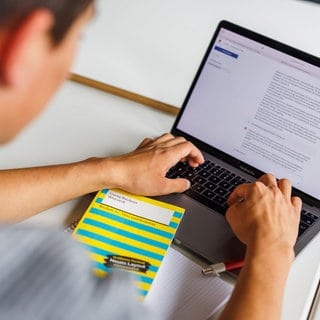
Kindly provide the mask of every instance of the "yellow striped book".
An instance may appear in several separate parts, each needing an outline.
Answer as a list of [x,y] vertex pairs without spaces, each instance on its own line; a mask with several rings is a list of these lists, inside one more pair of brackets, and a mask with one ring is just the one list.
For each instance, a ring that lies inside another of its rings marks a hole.
[[73,233],[74,237],[87,246],[94,263],[94,271],[97,276],[104,276],[113,269],[121,269],[135,274],[138,296],[142,299],[147,295],[163,259],[173,239],[184,213],[184,209],[164,202],[141,196],[130,194],[120,190],[113,190],[105,189],[98,192],[81,219]]

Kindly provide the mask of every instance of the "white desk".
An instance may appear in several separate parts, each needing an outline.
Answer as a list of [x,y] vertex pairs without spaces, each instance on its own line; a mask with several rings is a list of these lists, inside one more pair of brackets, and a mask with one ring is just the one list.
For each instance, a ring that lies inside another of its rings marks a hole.
[[[49,106],[14,142],[0,148],[0,169],[73,162],[95,156],[102,156],[126,153],[136,147],[144,137],[149,136],[154,137],[161,133],[170,131],[174,118],[170,115],[91,89],[68,81]],[[30,220],[42,223],[40,224],[62,227],[70,212],[77,209],[80,200],[76,200],[67,203],[57,208],[52,209],[43,215]]]
[[[67,82],[46,111],[19,137],[12,143],[0,149],[0,167],[5,168],[60,163],[80,160],[93,156],[102,156],[122,153],[132,150],[140,141],[145,136],[153,137],[170,130],[174,117],[164,113],[74,83]],[[283,311],[283,320],[301,320],[306,318],[316,284],[315,277],[320,277],[320,234],[297,258],[290,273],[285,295]],[[84,203],[88,203],[88,198],[84,197],[63,204],[25,222],[40,225],[51,226],[57,228],[63,227],[70,216],[78,210],[82,213]]]

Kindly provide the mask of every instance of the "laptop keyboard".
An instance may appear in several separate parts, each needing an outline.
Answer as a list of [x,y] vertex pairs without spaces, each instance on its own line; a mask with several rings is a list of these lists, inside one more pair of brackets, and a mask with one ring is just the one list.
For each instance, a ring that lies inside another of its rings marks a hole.
[[318,218],[317,216],[303,209],[301,213],[301,218],[299,228],[299,232],[298,236],[300,236],[310,227],[315,223]]
[[214,209],[220,213],[225,214],[227,207],[227,200],[232,191],[239,185],[248,182],[247,180],[208,160],[206,160],[205,163],[196,168],[192,168],[185,162],[181,162],[167,172],[167,178],[179,178],[179,177],[188,179],[191,183],[191,188],[185,192],[188,195],[192,198]]
[[[206,160],[203,164],[196,168],[190,167],[187,162],[181,162],[179,163],[168,171],[166,176],[169,178],[187,178],[191,183],[191,188],[185,192],[187,195],[205,205],[224,215],[228,207],[227,200],[232,191],[239,185],[244,183],[248,183],[249,181],[210,161]],[[314,224],[318,217],[306,210],[302,210],[299,228],[299,237],[310,227]]]

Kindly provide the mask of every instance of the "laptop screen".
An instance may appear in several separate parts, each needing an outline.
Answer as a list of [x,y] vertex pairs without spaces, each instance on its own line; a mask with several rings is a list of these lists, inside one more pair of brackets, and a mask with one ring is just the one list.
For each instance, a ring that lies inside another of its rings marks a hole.
[[[230,30],[225,27],[220,27],[213,40],[186,100],[175,126],[179,130],[263,172],[273,173],[278,178],[289,178],[294,187],[320,200],[320,68],[299,58],[307,55],[291,49],[299,54],[290,55],[290,48],[268,39],[259,43],[256,37],[248,37]],[[268,41],[274,45],[268,47]],[[282,46],[288,49],[282,51]]]

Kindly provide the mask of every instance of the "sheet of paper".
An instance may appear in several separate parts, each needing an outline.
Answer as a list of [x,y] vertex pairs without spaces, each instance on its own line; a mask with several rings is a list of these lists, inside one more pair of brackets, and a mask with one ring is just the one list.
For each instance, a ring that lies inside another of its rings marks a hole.
[[233,286],[219,278],[213,277],[204,277],[201,272],[201,267],[176,250],[170,247],[162,263],[162,265],[144,302],[147,307],[152,309],[160,319],[167,320],[206,320],[226,303],[231,293]]

